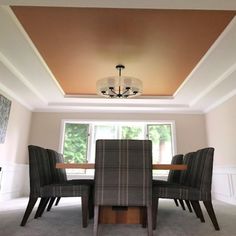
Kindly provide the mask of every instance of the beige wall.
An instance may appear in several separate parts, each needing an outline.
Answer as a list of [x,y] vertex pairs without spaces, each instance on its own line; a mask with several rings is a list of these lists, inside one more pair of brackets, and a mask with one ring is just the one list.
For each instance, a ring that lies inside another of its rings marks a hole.
[[0,162],[3,163],[21,163],[23,164],[28,162],[28,152],[27,148],[29,139],[29,133],[30,129],[31,117],[32,113],[13,99],[5,94],[1,92],[1,94],[5,96],[12,101],[9,120],[8,123],[6,137],[4,144],[0,144]]
[[215,147],[215,164],[217,165],[232,166],[236,166],[236,108],[236,95],[221,105],[206,114],[206,120],[207,140],[209,146]]
[[195,115],[177,114],[122,114],[118,113],[114,114],[96,113],[52,113],[34,112],[32,118],[32,122],[30,138],[30,143],[32,144],[41,146],[58,150],[59,146],[61,123],[63,119],[104,120],[113,120],[140,121],[157,121],[168,120],[175,121],[176,127],[177,153],[184,153],[198,149],[206,146],[205,118],[204,115],[194,114]]

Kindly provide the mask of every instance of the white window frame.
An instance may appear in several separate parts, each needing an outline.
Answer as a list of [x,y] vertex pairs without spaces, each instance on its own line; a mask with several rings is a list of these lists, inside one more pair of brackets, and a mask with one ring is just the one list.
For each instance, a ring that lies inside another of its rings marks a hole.
[[[91,119],[93,120],[85,119],[64,119],[61,121],[59,145],[59,150],[57,150],[61,153],[63,153],[64,136],[65,124],[68,123],[89,124],[88,148],[87,153],[87,159],[89,162],[91,152],[92,138],[91,138],[93,130],[94,125],[105,125],[109,124],[128,125],[143,124],[145,128],[144,129],[144,139],[147,139],[147,134],[148,136],[147,129],[147,125],[169,124],[171,124],[171,131],[172,135],[171,137],[172,147],[172,151],[173,155],[176,155],[177,151],[176,136],[176,128],[175,121],[173,120],[141,120],[137,121],[125,120],[120,121],[112,120],[99,120]],[[87,175],[88,174],[84,174],[79,173],[74,175],[78,176],[85,175]],[[85,173],[89,172],[88,175],[92,175],[91,174],[90,170]],[[69,172],[71,171],[67,170],[68,174],[70,175]]]

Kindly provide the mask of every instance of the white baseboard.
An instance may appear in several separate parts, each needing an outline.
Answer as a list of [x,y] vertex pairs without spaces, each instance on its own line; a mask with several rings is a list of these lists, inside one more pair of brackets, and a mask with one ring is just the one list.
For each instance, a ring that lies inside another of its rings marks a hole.
[[213,170],[213,174],[212,191],[213,198],[222,201],[232,204],[236,205],[236,167],[219,166],[215,166]]
[[29,194],[29,170],[28,165],[24,164],[8,163],[4,163],[0,162],[0,165],[2,168],[0,180],[0,201],[4,201],[12,199],[17,197],[28,196]]

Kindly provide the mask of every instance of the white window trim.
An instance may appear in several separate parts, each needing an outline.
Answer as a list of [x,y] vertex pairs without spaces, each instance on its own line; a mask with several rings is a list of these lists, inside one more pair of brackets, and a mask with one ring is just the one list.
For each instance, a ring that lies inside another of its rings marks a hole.
[[[63,153],[64,133],[64,129],[65,123],[73,123],[88,124],[92,124],[92,125],[97,124],[127,124],[125,125],[132,124],[132,125],[139,124],[145,124],[146,129],[147,129],[147,125],[164,124],[171,124],[172,140],[172,151],[173,155],[177,155],[176,131],[176,125],[174,120],[141,120],[137,121],[127,120],[118,121],[114,120],[105,120],[85,119],[62,119],[61,121],[59,145],[59,150],[57,150],[61,153]],[[91,136],[91,130],[89,130],[90,135],[88,138],[88,144],[90,148],[91,146],[91,141],[92,143]],[[68,175],[81,177],[81,175],[87,175],[85,174],[77,174],[73,173],[73,174],[68,173]],[[87,150],[87,155],[90,156],[91,150]],[[147,130],[145,130],[145,134],[147,134]],[[89,129],[91,129],[91,125],[89,127]],[[88,174],[89,177],[92,174]]]

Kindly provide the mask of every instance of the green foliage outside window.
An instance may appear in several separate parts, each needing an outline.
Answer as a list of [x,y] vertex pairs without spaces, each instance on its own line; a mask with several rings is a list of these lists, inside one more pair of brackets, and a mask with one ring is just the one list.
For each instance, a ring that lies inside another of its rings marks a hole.
[[122,126],[122,139],[137,139],[141,136],[139,135],[142,134],[142,129],[141,127],[129,126]]
[[66,123],[65,126],[64,144],[63,153],[66,162],[75,163],[85,163],[87,160],[87,149],[88,133],[88,129],[89,125],[87,124]]
[[[153,159],[155,163],[161,163],[165,160],[166,162],[167,156],[167,150],[169,150],[169,148],[165,145],[171,145],[171,125],[167,124],[161,124],[159,125],[148,125],[148,137],[151,141],[152,139],[153,149]],[[169,156],[170,158],[172,157],[170,156]],[[171,155],[172,151],[170,154]]]
[[165,142],[170,141],[171,137],[171,125],[167,124],[163,124],[159,125],[148,125],[148,129],[149,139],[151,139],[154,143],[161,142]]

